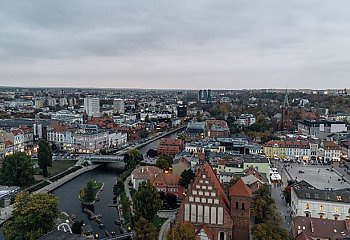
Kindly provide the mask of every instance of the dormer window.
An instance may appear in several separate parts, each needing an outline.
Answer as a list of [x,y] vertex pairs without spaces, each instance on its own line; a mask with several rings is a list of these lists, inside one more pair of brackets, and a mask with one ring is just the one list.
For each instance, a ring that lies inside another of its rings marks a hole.
[[337,195],[337,201],[342,201],[342,197],[339,195]]
[[305,208],[308,209],[310,209],[310,207],[308,203],[307,202]]

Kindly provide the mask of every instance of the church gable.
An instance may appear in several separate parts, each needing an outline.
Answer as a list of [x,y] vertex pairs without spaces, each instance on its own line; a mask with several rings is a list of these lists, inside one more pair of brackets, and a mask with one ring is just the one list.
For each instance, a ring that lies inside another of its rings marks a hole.
[[181,221],[187,221],[191,222],[195,224],[199,224],[216,225],[217,227],[224,226],[228,226],[232,225],[232,219],[229,213],[229,204],[226,196],[223,189],[216,176],[214,172],[208,163],[204,163],[201,169],[197,173],[195,178],[189,189],[188,194],[185,199],[182,203],[179,212],[182,217]]

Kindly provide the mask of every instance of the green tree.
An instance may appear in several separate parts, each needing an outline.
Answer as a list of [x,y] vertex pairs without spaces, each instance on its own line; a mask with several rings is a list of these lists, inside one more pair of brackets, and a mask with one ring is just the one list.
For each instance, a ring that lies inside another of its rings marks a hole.
[[8,156],[6,156],[2,164],[0,179],[1,184],[4,185],[27,186],[32,184],[34,181],[34,172],[32,164],[29,156],[24,153],[18,152]]
[[136,219],[142,217],[146,219],[151,222],[154,218],[161,207],[162,206],[162,202],[156,188],[148,181],[147,182],[143,182],[139,187],[134,196],[133,200]]
[[274,200],[271,198],[269,186],[265,184],[254,193],[253,198],[253,206],[252,213],[255,218],[255,222],[257,223],[261,223],[265,222],[268,218],[272,214],[274,210],[275,204]]
[[94,184],[92,180],[91,179],[87,182],[86,186],[81,189],[81,191],[80,195],[81,199],[85,202],[93,202],[95,199],[96,195],[94,189]]
[[136,224],[134,230],[135,234],[134,239],[139,240],[152,240],[157,239],[158,235],[156,228],[148,221],[144,218],[142,216]]
[[52,151],[51,147],[47,141],[43,139],[42,138],[39,142],[38,157],[38,164],[41,170],[42,168],[43,172],[43,176],[47,178],[48,174],[47,168],[50,166],[52,166]]
[[180,176],[181,176],[181,178],[179,182],[179,184],[187,189],[187,188],[191,181],[192,180],[194,179],[195,175],[191,169],[187,169],[183,171]]
[[199,238],[195,232],[195,228],[194,227],[191,223],[187,222],[177,222],[168,232],[166,238],[166,240],[199,240]]
[[5,239],[18,240],[35,240],[50,231],[54,229],[55,224],[54,223],[55,219],[59,216],[58,201],[54,195],[50,193],[30,194],[26,192],[20,192],[16,197],[13,213],[13,218],[8,221],[4,224],[3,231]]
[[278,219],[272,218],[275,220],[268,220],[264,223],[257,224],[253,226],[252,231],[253,240],[268,240],[272,239],[277,240],[289,240],[291,239],[289,234],[287,230],[282,227],[281,224],[282,221],[278,216],[274,215],[280,219]]
[[169,162],[165,159],[163,158],[158,158],[156,162],[156,167],[157,167],[164,170],[169,170],[170,166]]
[[142,153],[138,150],[134,148],[130,148],[125,154],[124,157],[125,167],[128,169],[132,169],[136,167],[143,159],[143,157]]

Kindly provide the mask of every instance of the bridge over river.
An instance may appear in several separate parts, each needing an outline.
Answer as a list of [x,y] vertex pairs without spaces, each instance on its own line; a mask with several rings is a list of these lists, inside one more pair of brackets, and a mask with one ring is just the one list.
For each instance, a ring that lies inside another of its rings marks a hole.
[[113,153],[112,155],[86,155],[84,159],[92,162],[93,163],[120,163],[124,162],[124,155],[129,149],[134,148],[138,149],[143,147],[151,143],[156,141],[161,138],[165,137],[181,130],[185,128],[187,126],[183,126],[172,130],[168,132],[165,132],[142,143],[140,143],[134,146],[131,146]]

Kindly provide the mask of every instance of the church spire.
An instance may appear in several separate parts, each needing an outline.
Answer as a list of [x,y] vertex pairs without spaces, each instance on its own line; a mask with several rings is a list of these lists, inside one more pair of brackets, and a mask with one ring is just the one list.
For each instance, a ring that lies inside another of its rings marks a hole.
[[284,108],[289,107],[288,92],[286,87],[285,97],[284,98],[283,106]]

